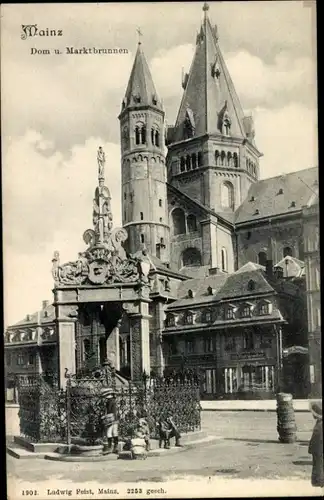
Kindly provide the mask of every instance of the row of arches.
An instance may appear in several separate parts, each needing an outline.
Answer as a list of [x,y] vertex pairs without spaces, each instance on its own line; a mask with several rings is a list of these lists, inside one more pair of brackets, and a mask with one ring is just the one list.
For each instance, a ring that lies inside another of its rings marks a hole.
[[203,157],[202,152],[199,151],[198,153],[192,153],[191,155],[189,154],[180,158],[180,172],[183,172],[188,171],[194,169],[203,165]]
[[216,166],[222,166],[226,167],[237,168],[239,165],[239,161],[238,154],[236,153],[228,152],[216,150],[215,153],[215,160]]
[[[147,143],[147,129],[145,124],[143,123],[137,123],[135,127],[135,144],[138,145],[143,145]],[[156,127],[152,127],[150,136],[152,145],[158,147],[160,146],[160,132],[158,128]],[[125,142],[129,143],[128,131],[127,127],[123,132],[123,138]]]
[[246,168],[249,173],[255,177],[257,176],[257,167],[255,163],[248,159],[246,159]]
[[190,214],[186,217],[184,211],[180,208],[175,208],[172,212],[172,216],[173,234],[175,235],[191,233],[197,231],[197,221],[195,215]]

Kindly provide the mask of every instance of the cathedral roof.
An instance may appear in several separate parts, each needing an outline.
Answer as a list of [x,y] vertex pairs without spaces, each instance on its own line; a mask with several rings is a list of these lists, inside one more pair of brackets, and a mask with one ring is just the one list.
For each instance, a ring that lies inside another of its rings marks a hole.
[[162,104],[157,95],[149,67],[144,54],[141,43],[139,43],[125,95],[123,102],[123,111],[128,107],[136,108],[136,107],[140,108],[144,106],[151,106],[161,110],[163,109]]
[[266,217],[271,217],[284,214],[290,214],[300,210],[308,203],[317,184],[318,180],[318,167],[311,168],[291,173],[261,180],[251,185],[247,197],[236,212],[235,224],[249,222],[253,222]]
[[207,14],[208,6],[204,10],[204,19],[200,31],[197,36],[195,54],[188,74],[184,76],[183,85],[184,91],[175,126],[172,132],[172,142],[177,142],[184,139],[184,130],[187,123],[194,128],[193,136],[200,136],[207,133],[220,134],[221,130],[220,123],[225,115],[229,117],[230,123],[231,136],[243,139],[248,137],[253,145],[253,125],[250,117],[245,117],[231,78],[223,58],[218,42],[217,27],[212,26]]

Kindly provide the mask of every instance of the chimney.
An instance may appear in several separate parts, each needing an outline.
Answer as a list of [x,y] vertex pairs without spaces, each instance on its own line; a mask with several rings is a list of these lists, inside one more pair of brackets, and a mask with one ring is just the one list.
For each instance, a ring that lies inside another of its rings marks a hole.
[[271,260],[267,260],[266,263],[266,275],[270,278],[274,277],[273,276],[273,261]]
[[42,310],[45,310],[49,305],[49,300],[43,300],[42,303]]

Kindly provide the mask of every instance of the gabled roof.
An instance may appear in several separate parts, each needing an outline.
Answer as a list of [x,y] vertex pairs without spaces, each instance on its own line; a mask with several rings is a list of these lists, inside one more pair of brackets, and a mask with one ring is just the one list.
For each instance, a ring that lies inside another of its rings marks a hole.
[[[122,112],[128,107],[134,107],[153,106],[162,111],[163,109],[161,101],[158,97],[153,81],[150,70],[143,51],[141,43],[139,43],[131,73],[123,102],[123,108]],[[137,99],[140,98],[140,101]]]
[[283,276],[286,277],[301,277],[303,274],[305,267],[305,263],[302,261],[294,257],[288,256],[286,256],[277,263],[274,267],[281,267],[283,271]]
[[[274,292],[274,288],[270,285],[265,276],[265,273],[260,269],[240,272],[240,270],[228,276],[226,281],[221,289],[217,294],[217,298],[220,300],[229,299],[236,297],[245,297],[254,296],[260,294],[269,293]],[[249,289],[248,284],[250,280],[253,280],[255,284],[253,290]]]
[[257,182],[251,185],[245,200],[236,211],[235,218],[235,225],[249,221],[253,222],[266,217],[271,217],[282,214],[287,214],[300,211],[309,201],[318,178],[318,167],[311,168],[266,179]]
[[245,122],[243,110],[237,95],[231,78],[222,55],[218,42],[217,28],[212,26],[207,14],[208,6],[204,6],[204,19],[200,31],[197,36],[195,54],[188,75],[185,76],[183,84],[185,88],[172,136],[172,142],[177,142],[184,139],[184,134],[186,118],[192,118],[194,123],[194,137],[203,135],[207,133],[221,134],[220,122],[225,111],[229,115],[231,136],[242,139],[249,137],[253,144],[253,135],[249,134],[251,126],[250,122]]
[[49,304],[48,306],[34,313],[28,315],[28,320],[27,317],[14,324],[9,326],[10,329],[21,326],[34,326],[38,324],[44,324],[53,322],[55,318],[55,310],[53,305]]
[[[179,308],[201,304],[206,304],[216,303],[222,300],[229,300],[237,298],[245,298],[274,293],[275,289],[268,281],[262,266],[249,262],[243,266],[237,271],[231,274],[224,273],[210,276],[203,278],[194,278],[181,283],[178,288],[178,299],[166,308],[169,310],[174,310]],[[192,298],[188,298],[188,290],[192,289],[196,295]],[[254,280],[254,285],[253,289],[248,288],[248,282]],[[208,292],[208,286],[214,290],[212,296]]]

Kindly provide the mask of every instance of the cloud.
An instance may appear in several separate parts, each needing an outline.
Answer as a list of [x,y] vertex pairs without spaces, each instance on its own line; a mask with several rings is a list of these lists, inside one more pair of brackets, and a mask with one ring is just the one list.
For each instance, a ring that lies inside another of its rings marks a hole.
[[314,105],[314,100],[316,100],[316,69],[315,62],[308,58],[291,59],[288,53],[282,52],[277,55],[273,64],[266,64],[259,58],[245,51],[228,54],[226,58],[226,62],[237,91],[243,102],[249,106],[254,107],[258,105],[276,108],[286,104],[292,101]]
[[4,228],[6,234],[5,239],[5,244],[20,249],[22,253],[32,253],[49,242],[56,244],[53,237],[56,230],[63,232],[78,231],[81,237],[87,223],[91,226],[92,222],[92,197],[97,181],[97,168],[96,155],[98,146],[102,145],[106,153],[107,162],[106,167],[106,176],[109,187],[115,194],[112,203],[116,220],[120,223],[120,163],[120,148],[118,144],[107,143],[101,138],[90,137],[84,144],[73,146],[67,155],[52,149],[52,143],[35,131],[28,131],[25,136],[12,140],[6,149],[3,164],[3,199],[5,215]]
[[280,109],[272,110],[261,108],[257,108],[254,113],[256,136],[255,138],[258,149],[264,153],[264,157],[260,161],[261,178],[265,178],[308,168],[318,166],[318,147],[317,124],[317,115],[315,111],[298,104],[293,103]]
[[182,67],[186,72],[191,63],[194,53],[194,47],[191,43],[184,45],[179,45],[166,50],[159,50],[153,58],[150,63],[153,78],[156,84],[157,89],[162,98],[168,98],[176,95],[180,98],[182,91],[181,81],[182,71]]

